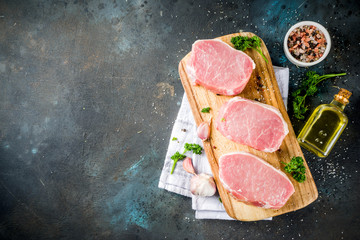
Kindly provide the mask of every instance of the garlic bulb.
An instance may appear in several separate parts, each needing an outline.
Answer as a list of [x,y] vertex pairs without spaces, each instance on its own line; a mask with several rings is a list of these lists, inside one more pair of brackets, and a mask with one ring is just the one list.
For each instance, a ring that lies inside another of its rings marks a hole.
[[209,174],[202,173],[198,175],[195,172],[195,170],[192,163],[192,159],[190,157],[186,157],[183,162],[183,167],[185,171],[194,175],[191,179],[190,184],[190,190],[192,194],[205,197],[208,196],[212,196],[215,194],[216,190],[216,185],[214,180],[212,176],[208,175]]
[[212,196],[215,194],[216,190],[216,185],[212,176],[209,175],[204,173],[201,173],[201,174],[193,176],[190,183],[190,190],[192,194],[205,197],[206,196]]

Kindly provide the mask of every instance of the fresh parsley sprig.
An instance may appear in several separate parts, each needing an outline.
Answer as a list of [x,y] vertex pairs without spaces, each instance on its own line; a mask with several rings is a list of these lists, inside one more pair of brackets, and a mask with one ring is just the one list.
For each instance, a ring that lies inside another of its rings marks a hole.
[[185,147],[184,145],[185,150],[184,153],[186,153],[188,151],[193,151],[193,153],[198,154],[198,155],[202,153],[202,147],[199,145],[194,143],[194,144],[185,143]]
[[266,62],[267,63],[269,62],[262,52],[261,47],[261,40],[260,38],[256,36],[250,37],[241,36],[231,37],[231,43],[233,43],[235,49],[239,50],[244,51],[249,48],[255,49],[263,58]]
[[294,98],[292,103],[293,105],[294,116],[299,119],[304,119],[304,114],[308,111],[308,107],[305,104],[305,98],[308,96],[312,96],[316,93],[318,89],[317,86],[318,84],[326,79],[339,76],[343,76],[347,74],[346,73],[334,74],[329,74],[323,75],[321,76],[314,71],[310,71],[306,73],[306,78],[303,82],[300,88],[293,92],[292,91],[292,95]]
[[291,163],[280,162],[285,165],[284,170],[292,175],[293,178],[297,181],[301,183],[305,181],[306,180],[305,171],[306,169],[303,163],[304,161],[302,157],[293,157],[290,162]]
[[187,143],[185,143],[184,148],[185,149],[182,155],[177,151],[173,156],[172,154],[171,159],[175,161],[174,162],[172,166],[171,173],[172,174],[173,174],[175,167],[178,161],[183,159],[187,156],[183,154],[185,154],[188,151],[194,151],[192,152],[199,155],[202,154],[202,148],[199,144],[191,143],[193,144]]
[[172,157],[171,155],[171,159],[175,161],[174,162],[171,170],[171,174],[173,174],[174,168],[175,170],[176,163],[180,160],[184,159],[186,156],[186,155],[181,154],[177,151]]
[[204,108],[200,111],[204,113],[209,113],[210,111],[210,107],[205,107],[207,108]]

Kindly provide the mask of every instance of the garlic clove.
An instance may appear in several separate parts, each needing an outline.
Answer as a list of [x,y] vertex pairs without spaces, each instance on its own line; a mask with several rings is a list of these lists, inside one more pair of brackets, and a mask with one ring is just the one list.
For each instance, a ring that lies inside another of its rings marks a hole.
[[195,171],[192,163],[192,159],[190,157],[186,157],[183,162],[183,167],[186,172],[190,173],[195,175]]
[[197,133],[198,137],[202,140],[206,140],[209,139],[210,135],[210,124],[208,122],[204,122],[200,124],[197,129]]
[[204,197],[209,196],[213,196],[216,192],[216,185],[212,176],[209,175],[204,173],[201,173],[201,174],[193,176],[191,179],[190,186],[190,190],[193,195],[202,196]]

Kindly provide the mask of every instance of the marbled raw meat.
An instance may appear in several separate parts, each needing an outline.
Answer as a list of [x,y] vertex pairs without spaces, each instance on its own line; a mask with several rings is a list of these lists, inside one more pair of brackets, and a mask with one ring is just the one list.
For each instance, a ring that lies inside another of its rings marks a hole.
[[228,95],[236,95],[242,92],[249,80],[252,72],[255,67],[254,61],[247,55],[243,52],[235,49],[226,43],[218,39],[214,39],[210,40],[197,40],[192,46],[191,56],[186,66],[186,73],[196,86],[198,84],[217,94]]
[[273,152],[279,149],[283,140],[289,131],[288,126],[278,109],[272,106],[255,101],[239,97],[235,97],[222,105],[217,116],[215,121],[216,127],[225,137],[235,142],[252,147],[258,150],[266,152]]
[[219,179],[225,189],[236,199],[251,205],[265,208],[280,209],[288,200],[295,191],[291,182],[285,174],[260,158],[247,152],[236,152],[223,155],[219,158]]

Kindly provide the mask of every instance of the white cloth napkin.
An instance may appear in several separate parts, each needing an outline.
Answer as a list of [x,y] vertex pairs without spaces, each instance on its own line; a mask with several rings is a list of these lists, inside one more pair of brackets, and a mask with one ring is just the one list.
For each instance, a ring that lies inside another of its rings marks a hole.
[[[192,174],[186,172],[182,166],[182,161],[178,162],[172,175],[170,174],[171,168],[173,164],[173,160],[170,158],[176,151],[183,152],[185,143],[196,143],[203,147],[202,141],[197,137],[196,126],[186,94],[184,94],[179,112],[171,133],[170,140],[159,182],[158,187],[179,194],[192,198],[192,207],[195,211],[195,219],[215,219],[234,220],[226,212],[222,203],[221,203],[217,194],[211,197],[200,197],[192,195],[190,191],[190,181]],[[287,105],[289,78],[289,68],[274,67],[275,75],[286,107]],[[212,175],[211,169],[205,154],[198,155],[188,152],[185,154],[192,158],[193,165],[197,173],[206,173]],[[172,140],[173,138],[177,138],[177,140]],[[265,220],[272,220],[269,218]]]

